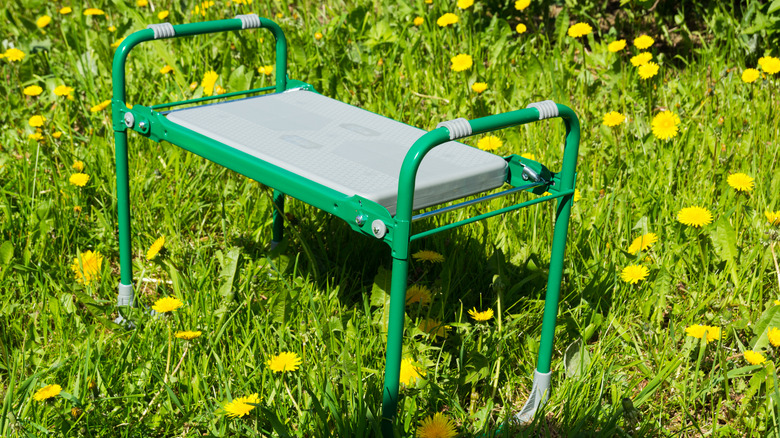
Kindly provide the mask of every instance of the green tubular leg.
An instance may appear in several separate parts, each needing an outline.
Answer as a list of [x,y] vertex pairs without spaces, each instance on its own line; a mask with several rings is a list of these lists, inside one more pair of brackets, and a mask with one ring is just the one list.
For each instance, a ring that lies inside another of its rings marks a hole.
[[[245,28],[243,20],[236,18],[222,20],[175,25],[171,28],[175,31],[170,35],[155,35],[156,31],[148,28],[135,32],[124,39],[115,52],[112,65],[112,123],[115,134],[119,241],[120,263],[120,278],[118,300],[121,315],[114,321],[120,323],[127,322],[121,314],[121,307],[132,307],[134,302],[131,248],[129,190],[128,151],[127,125],[123,117],[127,111],[126,102],[126,79],[125,68],[128,55],[135,46],[143,42],[167,38],[175,38],[226,31],[240,31]],[[258,17],[259,27],[270,31],[276,39],[276,77],[275,92],[284,92],[287,88],[287,43],[283,32],[277,24],[265,18]],[[281,241],[282,235],[282,217],[275,214],[273,236]],[[274,203],[282,206],[279,210],[283,212],[283,195],[274,194]]]
[[[409,243],[412,238],[410,226],[416,175],[423,157],[436,146],[450,140],[449,127],[429,131],[414,143],[406,155],[400,172],[394,234],[392,245],[393,265],[390,308],[382,414],[382,432],[384,438],[393,438],[393,422],[397,412],[405,300],[406,278],[408,269]],[[557,109],[557,117],[562,118],[566,126],[566,142],[559,186],[555,187],[555,191],[567,193],[559,200],[556,218],[546,299],[539,359],[533,388],[542,387],[541,395],[546,395],[548,391],[553,343],[568,224],[573,197],[575,173],[579,142],[579,125],[575,113],[566,106],[553,104]],[[546,118],[539,109],[525,109],[468,121],[472,129],[470,136],[520,124],[530,123]],[[533,407],[531,418],[542,401],[542,397],[535,397],[533,392],[528,404]]]
[[383,437],[388,438],[393,437],[393,421],[396,415],[399,396],[400,369],[402,357],[403,336],[405,313],[405,301],[408,267],[408,240],[405,242],[401,241],[397,246],[406,248],[407,258],[393,258],[390,309],[388,328],[385,372],[383,392],[382,413],[382,429]]
[[[118,223],[120,263],[120,279],[118,299],[117,304],[120,308],[124,306],[132,307],[134,302],[134,296],[132,287],[133,281],[131,250],[131,240],[129,190],[128,147],[126,131],[116,130],[115,135],[115,146],[116,170]],[[125,321],[121,313],[114,322],[121,323]]]
[[272,236],[271,249],[275,248],[283,239],[284,220],[284,212],[285,194],[278,190],[274,190],[273,195],[274,210],[272,215],[273,219]]
[[[538,409],[545,404],[551,391],[551,365],[561,283],[562,282],[563,266],[569,220],[573,201],[573,193],[559,199],[557,208],[550,263],[537,367],[535,371],[531,393],[522,410],[514,417],[517,422],[524,423],[532,421]],[[560,182],[559,190],[573,190],[575,185],[575,170],[578,151],[580,132],[578,119],[572,110],[562,105],[558,105],[559,110],[566,127],[566,144]]]

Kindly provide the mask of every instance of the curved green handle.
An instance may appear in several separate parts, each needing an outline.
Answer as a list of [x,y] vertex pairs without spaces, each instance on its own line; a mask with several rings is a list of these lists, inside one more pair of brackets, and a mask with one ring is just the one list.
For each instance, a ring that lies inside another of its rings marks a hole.
[[[443,143],[450,141],[448,128],[442,127],[424,134],[416,141],[405,156],[399,177],[396,219],[402,221],[411,218],[416,175],[423,158],[433,148]],[[561,173],[561,186],[558,190],[565,190],[574,188],[574,179],[579,143],[580,131],[578,117],[568,106],[556,104],[559,113],[557,117],[563,118],[566,128],[566,142]],[[535,108],[528,108],[489,116],[468,121],[472,130],[471,136],[513,126],[525,124],[541,120],[539,110]]]
[[[125,102],[125,65],[128,54],[138,44],[155,39],[153,29],[145,29],[133,33],[124,39],[115,52],[112,67],[113,101]],[[242,30],[243,26],[242,21],[237,18],[229,19],[174,25],[175,35],[169,38],[174,38],[227,31],[233,31]],[[286,90],[287,72],[287,43],[282,29],[273,21],[260,17],[260,28],[265,28],[271,31],[276,40],[276,91],[280,92]]]

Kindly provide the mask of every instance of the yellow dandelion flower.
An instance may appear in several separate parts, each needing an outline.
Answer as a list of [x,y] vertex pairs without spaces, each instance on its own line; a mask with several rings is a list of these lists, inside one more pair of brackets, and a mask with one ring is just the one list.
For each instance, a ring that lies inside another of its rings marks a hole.
[[425,0],[423,1],[427,4],[432,4],[433,0]]
[[83,283],[88,283],[98,279],[102,266],[103,256],[97,251],[88,250],[72,261],[71,268],[75,275],[78,282]]
[[658,241],[658,236],[654,233],[648,233],[634,239],[630,245],[628,249],[628,253],[634,254],[649,249],[654,243]]
[[780,211],[774,211],[776,212],[769,211],[765,211],[765,215],[770,225],[780,225]]
[[123,37],[110,44],[111,49],[112,48],[116,48],[120,46],[126,37]]
[[705,326],[705,328],[707,339],[707,343],[715,341],[721,339],[722,335],[720,327],[710,326]]
[[417,430],[417,438],[454,438],[457,434],[454,422],[448,418],[442,413],[437,413],[432,416],[426,417],[421,423]]
[[482,322],[487,321],[493,318],[494,311],[490,308],[485,311],[479,312],[475,307],[467,312],[471,318],[478,322]]
[[764,72],[768,74],[775,74],[780,72],[780,58],[769,56],[767,57],[763,57],[759,59],[758,63]]
[[532,160],[536,160],[535,154],[526,152],[520,154],[521,157],[526,158]]
[[457,7],[461,9],[466,9],[472,6],[474,2],[474,0],[458,0],[457,3]]
[[496,150],[504,144],[501,139],[493,135],[489,135],[480,139],[477,144],[478,148],[485,151],[489,151]]
[[678,133],[678,125],[681,121],[678,115],[669,111],[662,111],[653,118],[652,125],[652,131],[654,136],[662,140],[667,140],[675,137]]
[[25,53],[20,50],[16,48],[10,48],[6,50],[7,51],[3,54],[3,58],[7,59],[9,61],[13,62],[22,60],[26,55],[25,54]]
[[53,385],[49,385],[42,388],[35,392],[32,398],[36,401],[43,401],[56,396],[60,394],[62,390],[61,386],[55,384]]
[[420,250],[412,255],[413,259],[418,261],[422,261],[434,263],[441,263],[445,260],[444,256],[434,251],[428,250]]
[[651,61],[652,59],[652,54],[649,52],[642,52],[637,55],[632,57],[630,61],[633,66],[638,67]]
[[659,65],[654,62],[648,62],[638,67],[638,73],[642,79],[648,79],[654,76],[658,73],[659,69]]
[[104,101],[98,104],[93,106],[90,108],[90,112],[94,113],[99,112],[105,109],[111,104],[111,100],[104,100]]
[[721,330],[719,327],[709,326],[707,328],[707,343],[719,340],[722,336]]
[[780,347],[780,328],[770,327],[768,330],[767,334],[769,342],[775,347]]
[[634,46],[641,50],[647,49],[654,44],[654,40],[652,37],[643,34],[633,40]]
[[452,62],[451,69],[454,71],[459,72],[470,69],[473,65],[473,61],[471,56],[467,54],[459,54],[451,58],[451,64]]
[[521,11],[527,8],[530,4],[531,0],[516,0],[514,6],[516,10],[520,10]]
[[62,15],[67,15],[71,13],[72,13],[72,8],[68,6],[67,6],[60,9],[59,12]]
[[44,28],[49,25],[52,19],[51,17],[47,15],[43,15],[36,20],[36,26],[41,29]]
[[449,325],[446,325],[435,319],[427,318],[421,320],[418,326],[420,330],[427,333],[432,336],[445,337],[447,333],[451,328]]
[[699,339],[701,339],[705,334],[706,330],[706,326],[697,324],[695,324],[690,326],[685,329],[686,335]]
[[148,0],[136,0],[136,6],[139,7],[144,7],[148,6]]
[[679,211],[677,217],[678,222],[688,226],[699,227],[710,224],[713,219],[711,212],[708,209],[696,206],[683,208]]
[[612,42],[608,44],[607,48],[609,52],[611,52],[615,53],[623,50],[626,46],[626,41],[625,39],[621,39]]
[[167,10],[163,10],[157,14],[157,16],[159,20],[163,20],[169,16],[169,11]]
[[256,407],[251,403],[258,404],[260,401],[259,393],[255,393],[248,396],[236,398],[222,407],[226,416],[233,418],[238,417],[242,417],[246,415]]
[[72,87],[70,87],[63,85],[58,85],[54,90],[54,94],[61,97],[70,97],[74,90]]
[[87,183],[91,177],[87,174],[83,173],[75,173],[70,176],[69,181],[70,183],[79,187],[84,187]]
[[621,124],[625,121],[626,116],[616,111],[612,111],[607,113],[603,116],[603,124],[609,127],[613,127],[617,126]]
[[84,170],[85,166],[84,162],[79,160],[77,160],[72,164],[72,168],[78,172],[82,172]]
[[471,87],[473,91],[477,93],[481,93],[485,91],[488,87],[487,83],[481,82],[475,82]]
[[159,299],[158,299],[152,307],[153,310],[159,313],[166,313],[174,311],[183,306],[183,302],[177,298],[171,297],[164,297]]
[[458,16],[452,13],[446,13],[437,19],[437,25],[441,27],[445,27],[449,25],[458,23],[459,20]]
[[28,139],[39,141],[43,139],[43,137],[42,133],[38,132],[28,135]]
[[155,240],[155,241],[151,246],[147,252],[146,256],[147,260],[151,260],[155,258],[163,247],[165,243],[165,237],[164,235]]
[[299,356],[293,352],[283,352],[266,361],[266,365],[275,373],[298,370],[299,366],[302,362]]
[[422,285],[414,285],[407,289],[406,296],[406,304],[409,305],[414,303],[418,303],[423,306],[430,304],[432,301],[431,292],[426,286]]
[[746,350],[744,353],[744,357],[747,362],[752,365],[758,365],[766,362],[765,356],[759,352],[757,352],[750,350]]
[[165,65],[159,70],[160,74],[162,74],[164,75],[172,72],[173,71],[173,67],[169,65]]
[[589,24],[585,23],[577,23],[573,25],[568,29],[568,35],[574,38],[578,38],[592,33],[592,28]]
[[53,138],[58,139],[62,136],[62,132],[58,131],[56,133],[55,131],[52,135]]
[[728,176],[727,181],[728,185],[738,191],[747,192],[751,192],[755,185],[753,178],[744,173],[735,173]]
[[695,324],[685,328],[686,335],[699,339],[705,338],[707,343],[719,340],[722,336],[720,327],[704,325]]
[[522,23],[518,23],[515,29],[518,34],[522,34],[526,32],[527,31],[527,27],[526,25]]
[[218,95],[226,93],[227,90],[221,86],[220,85],[216,85],[215,88],[214,92],[217,96]]
[[649,271],[647,267],[639,265],[629,265],[621,270],[621,279],[625,282],[632,284],[636,284],[641,281],[647,278],[649,274]]
[[28,96],[37,96],[41,94],[43,90],[40,86],[36,85],[30,85],[32,86],[25,87],[22,93]]
[[323,38],[323,34],[320,32],[316,32],[314,35],[315,40],[321,40]]
[[200,84],[196,81],[190,84],[190,89],[194,91],[198,86]]
[[760,72],[757,70],[752,68],[748,68],[743,71],[741,77],[742,81],[746,83],[752,83],[756,81],[760,76]]
[[413,22],[414,26],[421,26],[424,22],[424,21],[423,17],[419,16],[418,16],[414,18]]
[[203,87],[203,94],[207,96],[213,96],[214,86],[219,76],[215,71],[209,71],[205,73],[203,78],[201,82]]
[[202,333],[201,331],[178,331],[174,336],[179,339],[187,340],[191,340],[199,337],[203,334]]
[[105,15],[105,12],[100,9],[94,8],[89,8],[84,10],[83,15],[86,16],[92,16]]
[[414,365],[413,361],[407,358],[402,360],[401,364],[400,373],[400,378],[399,380],[401,385],[408,386],[415,384],[417,380],[424,376],[425,376],[425,371],[422,369]]
[[575,189],[575,191],[573,195],[573,202],[577,202],[581,200],[582,197],[579,189]]
[[45,119],[43,116],[39,115],[34,115],[28,120],[28,124],[32,127],[39,127],[43,126]]
[[113,32],[112,33],[116,31],[116,27],[112,25],[107,28],[109,32]]

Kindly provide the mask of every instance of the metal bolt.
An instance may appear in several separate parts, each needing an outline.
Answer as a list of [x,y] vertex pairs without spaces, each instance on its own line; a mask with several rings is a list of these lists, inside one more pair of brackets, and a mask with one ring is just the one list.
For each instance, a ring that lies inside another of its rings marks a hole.
[[355,219],[356,224],[359,226],[363,226],[365,223],[367,219],[367,216],[363,214],[359,214]]
[[148,122],[144,120],[143,120],[139,122],[139,129],[143,131],[146,131],[148,127]]

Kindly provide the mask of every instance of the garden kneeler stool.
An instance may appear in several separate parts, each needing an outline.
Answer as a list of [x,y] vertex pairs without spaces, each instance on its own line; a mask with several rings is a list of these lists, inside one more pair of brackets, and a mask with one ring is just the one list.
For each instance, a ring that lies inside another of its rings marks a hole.
[[[574,190],[579,138],[579,122],[571,108],[548,101],[530,104],[527,108],[472,120],[458,119],[442,122],[433,131],[425,131],[318,94],[311,85],[287,78],[287,48],[284,34],[278,24],[253,14],[230,19],[178,25],[156,24],[128,36],[117,49],[113,63],[112,123],[115,134],[120,265],[119,305],[121,322],[124,309],[134,304],[130,221],[128,153],[128,129],[154,141],[173,144],[273,188],[273,243],[282,240],[284,203],[286,195],[340,217],[355,231],[387,243],[392,253],[392,279],[382,409],[384,437],[392,436],[392,422],[397,412],[404,317],[410,242],[446,230],[542,202],[558,200],[538,362],[530,398],[516,419],[526,422],[546,399],[550,386],[550,367],[567,231]],[[275,38],[276,73],[274,86],[164,104],[126,106],[125,63],[132,48],[145,41],[255,28],[268,29]],[[459,143],[454,140],[550,118],[562,118],[566,129],[563,163],[560,172],[552,172],[536,161],[514,155],[502,157]],[[459,208],[521,191],[529,191],[541,196],[418,233],[412,234],[412,222]],[[428,208],[504,186],[508,189],[438,208]]]

